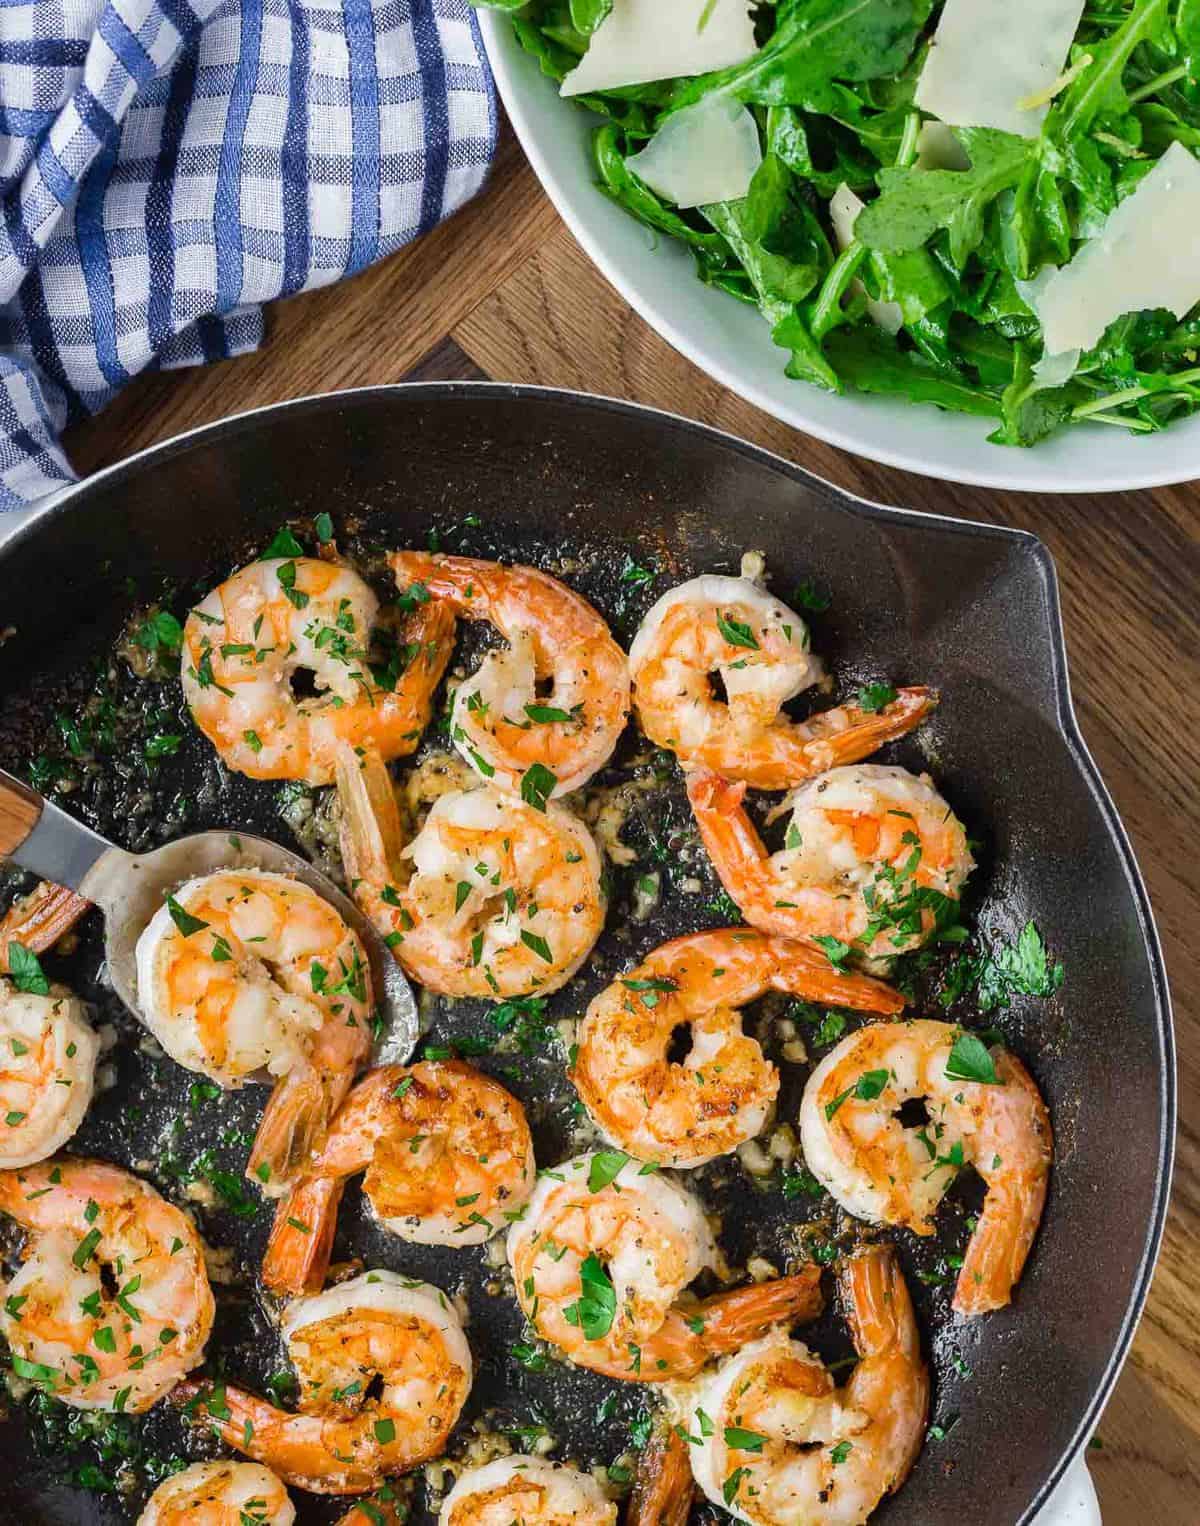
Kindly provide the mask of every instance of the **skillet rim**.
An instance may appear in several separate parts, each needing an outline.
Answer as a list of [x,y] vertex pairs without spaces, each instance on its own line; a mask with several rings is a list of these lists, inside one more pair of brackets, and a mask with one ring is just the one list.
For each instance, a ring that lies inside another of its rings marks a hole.
[[639,416],[723,446],[804,485],[814,484],[869,520],[944,534],[1008,541],[1028,555],[1044,592],[1054,702],[1052,719],[1082,780],[1099,810],[1123,868],[1150,972],[1161,1057],[1159,1072],[1160,1119],[1153,1214],[1132,1283],[1131,1295],[1107,1362],[1069,1439],[1016,1526],[1030,1526],[1079,1456],[1118,1380],[1147,1300],[1165,1230],[1174,1168],[1177,1116],[1177,1061],[1172,1004],[1162,948],[1148,893],[1127,831],[1080,729],[1069,682],[1069,666],[1056,567],[1048,548],[1034,533],[1010,527],[879,503],[841,488],[775,452],[719,428],[670,411],[610,396],[521,383],[462,380],[388,384],[318,393],[250,409],[190,429],[145,448],[57,492],[40,505],[0,516],[0,587],[10,552],[47,530],[91,490],[155,464],[286,411],[324,411],[376,400],[401,404],[409,398],[430,402],[496,397],[535,404],[547,401],[579,409]]

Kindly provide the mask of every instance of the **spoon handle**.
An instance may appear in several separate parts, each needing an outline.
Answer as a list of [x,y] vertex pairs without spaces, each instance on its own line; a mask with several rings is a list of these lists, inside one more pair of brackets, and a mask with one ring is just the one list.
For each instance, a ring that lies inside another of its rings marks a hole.
[[14,777],[0,770],[0,858],[9,858],[34,830],[42,813],[43,803],[41,797]]
[[0,769],[0,859],[7,859],[40,876],[75,890],[79,888],[86,874],[101,857],[112,850],[109,843],[9,774]]

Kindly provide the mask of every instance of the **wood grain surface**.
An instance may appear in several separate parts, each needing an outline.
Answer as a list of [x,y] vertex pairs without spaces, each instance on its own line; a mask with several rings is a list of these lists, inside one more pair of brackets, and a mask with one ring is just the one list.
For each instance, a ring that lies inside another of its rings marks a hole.
[[631,398],[703,420],[762,444],[826,478],[866,497],[915,509],[1003,523],[1038,533],[1057,560],[1075,697],[1082,729],[1128,827],[1156,910],[1176,1007],[1181,1112],[1173,1206],[1147,1314],[1090,1456],[1107,1526],[1192,1526],[1200,1520],[1200,813],[1200,670],[1197,605],[1200,589],[1200,486],[1091,497],[1013,495],[940,484],[851,457],[771,420],[706,377],[654,335],[592,267],[553,211],[513,141],[506,139],[487,191],[455,219],[388,262],[338,287],[292,299],[273,309],[268,343],[259,354],[199,371],[147,377],[131,386],[103,416],[76,429],[67,442],[78,470],[88,472],[189,427],[253,407],[339,388],[439,377],[480,377],[547,384]]

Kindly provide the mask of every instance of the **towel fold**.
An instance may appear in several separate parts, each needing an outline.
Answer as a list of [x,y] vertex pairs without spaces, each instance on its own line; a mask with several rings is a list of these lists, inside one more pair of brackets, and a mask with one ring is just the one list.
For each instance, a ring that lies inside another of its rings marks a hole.
[[391,253],[461,207],[483,184],[497,142],[497,105],[475,18],[466,0],[59,0],[0,0],[0,510],[28,504],[76,478],[58,440],[65,426],[100,409],[127,380],[147,368],[192,365],[253,350],[263,338],[262,303],[340,279]]

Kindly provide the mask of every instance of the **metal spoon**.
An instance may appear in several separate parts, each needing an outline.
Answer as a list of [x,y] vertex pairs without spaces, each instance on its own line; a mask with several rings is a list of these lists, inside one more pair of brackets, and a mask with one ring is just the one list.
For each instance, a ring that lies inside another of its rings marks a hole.
[[240,832],[208,831],[188,836],[139,857],[121,850],[0,769],[0,857],[73,891],[99,907],[105,919],[105,953],[112,985],[127,1008],[140,1019],[135,951],[139,936],[168,895],[189,879],[224,869],[258,868],[295,877],[330,902],[360,939],[369,960],[373,990],[382,1024],[374,1054],[377,1063],[403,1063],[408,1059],[419,1035],[417,1006],[410,986],[377,932],[358,907],[308,861],[270,841]]

